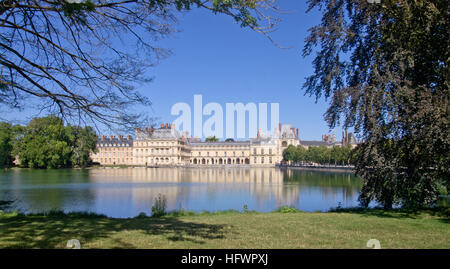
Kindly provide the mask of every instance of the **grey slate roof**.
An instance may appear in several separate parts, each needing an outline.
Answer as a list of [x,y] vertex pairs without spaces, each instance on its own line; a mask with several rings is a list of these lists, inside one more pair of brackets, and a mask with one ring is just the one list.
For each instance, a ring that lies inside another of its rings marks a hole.
[[315,141],[301,140],[300,143],[301,145],[308,146],[330,146],[334,144],[332,143],[330,143],[322,141]]
[[97,145],[101,147],[111,147],[115,145],[117,147],[129,147],[133,146],[133,139],[128,139],[124,138],[120,139],[116,137],[111,139],[112,138],[107,138],[109,137],[103,139],[100,137],[97,142]]
[[217,142],[190,142],[190,145],[193,146],[226,146],[224,147],[231,146],[229,147],[236,146],[249,146],[251,142],[247,141],[231,141],[227,142],[223,141],[219,141]]

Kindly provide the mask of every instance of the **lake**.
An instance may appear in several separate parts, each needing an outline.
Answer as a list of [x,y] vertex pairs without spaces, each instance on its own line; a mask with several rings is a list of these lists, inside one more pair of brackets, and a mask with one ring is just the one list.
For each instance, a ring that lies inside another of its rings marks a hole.
[[291,206],[304,211],[326,211],[333,207],[352,207],[358,205],[357,199],[359,191],[362,187],[362,180],[350,173],[342,172],[329,172],[283,168],[214,168],[109,168],[48,170],[14,169],[0,171],[0,200],[15,200],[13,207],[21,212],[44,212],[52,209],[67,211],[86,211],[104,214],[110,217],[124,218],[137,216],[141,211],[149,215],[155,199],[160,194],[167,198],[167,211],[181,209],[195,211],[215,211],[232,209],[242,211],[245,204],[251,210],[263,212],[272,211],[283,206]]

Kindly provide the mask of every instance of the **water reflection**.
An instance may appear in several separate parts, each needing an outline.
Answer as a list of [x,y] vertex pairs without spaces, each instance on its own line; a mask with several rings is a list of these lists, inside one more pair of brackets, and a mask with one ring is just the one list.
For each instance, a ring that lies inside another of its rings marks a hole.
[[59,170],[12,170],[0,173],[0,198],[7,196],[17,198],[25,211],[33,212],[57,209],[68,211],[91,211],[114,217],[132,217],[142,212],[149,214],[155,198],[160,194],[167,196],[167,210],[182,209],[198,211],[206,210],[210,211],[231,209],[242,210],[244,205],[248,205],[248,209],[267,212],[285,205],[290,205],[305,211],[326,210],[340,203],[344,206],[354,206],[362,183],[359,179],[348,173],[333,173],[271,168],[123,168],[119,169]]

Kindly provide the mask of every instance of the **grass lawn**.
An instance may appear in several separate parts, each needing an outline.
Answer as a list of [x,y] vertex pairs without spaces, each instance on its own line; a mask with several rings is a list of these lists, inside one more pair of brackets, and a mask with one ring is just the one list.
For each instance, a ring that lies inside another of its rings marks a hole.
[[251,213],[228,212],[175,215],[158,218],[140,217],[125,219],[114,219],[87,213],[62,213],[34,214],[0,213],[0,248],[65,248],[68,239],[79,239],[82,248],[226,248],[231,249],[254,248],[366,248],[366,243],[370,238],[379,240],[382,248],[450,248],[450,228],[448,215],[424,210],[419,213],[385,212],[381,210],[365,210],[363,211],[315,213],[294,212],[288,213],[275,212],[269,213]]

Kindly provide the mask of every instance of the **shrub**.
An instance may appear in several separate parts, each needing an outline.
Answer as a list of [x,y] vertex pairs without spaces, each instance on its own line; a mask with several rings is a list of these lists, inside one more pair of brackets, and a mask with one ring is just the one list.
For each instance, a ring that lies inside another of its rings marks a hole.
[[244,213],[248,213],[249,212],[248,207],[248,206],[246,203],[243,207],[243,211]]
[[166,209],[166,203],[167,201],[165,196],[160,194],[159,194],[157,198],[155,198],[155,202],[153,206],[152,207],[152,216],[155,217],[159,217],[163,216],[167,214]]
[[285,213],[292,213],[301,212],[301,211],[296,209],[295,207],[284,206],[276,210],[276,212]]
[[140,212],[137,217],[138,218],[146,218],[147,216],[145,212]]

